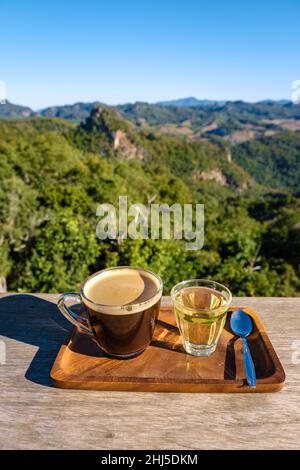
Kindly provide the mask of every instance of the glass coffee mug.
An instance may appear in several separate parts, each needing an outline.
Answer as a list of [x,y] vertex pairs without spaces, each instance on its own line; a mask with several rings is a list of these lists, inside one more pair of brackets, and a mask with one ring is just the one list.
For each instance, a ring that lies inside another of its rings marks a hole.
[[[104,352],[111,356],[119,358],[128,358],[139,354],[144,351],[151,342],[159,311],[163,288],[162,279],[152,271],[136,267],[123,266],[105,269],[92,275],[83,283],[80,293],[69,292],[64,294],[59,298],[58,307],[63,315],[72,323],[83,331],[94,335],[97,343]],[[78,314],[67,305],[67,301],[81,302],[83,306],[82,312]]]

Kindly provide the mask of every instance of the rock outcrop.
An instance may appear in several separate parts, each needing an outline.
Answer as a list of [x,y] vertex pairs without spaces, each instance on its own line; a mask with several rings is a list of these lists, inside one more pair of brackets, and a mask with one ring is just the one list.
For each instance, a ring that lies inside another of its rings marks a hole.
[[225,175],[218,169],[213,169],[211,170],[200,170],[196,172],[193,176],[193,178],[197,180],[214,181],[218,183],[223,186],[227,186],[227,180]]

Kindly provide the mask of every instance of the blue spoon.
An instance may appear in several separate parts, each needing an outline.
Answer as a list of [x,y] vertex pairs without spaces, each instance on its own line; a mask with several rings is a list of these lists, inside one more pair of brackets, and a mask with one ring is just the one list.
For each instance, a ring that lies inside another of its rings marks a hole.
[[242,310],[237,310],[231,315],[230,324],[231,328],[234,333],[242,338],[243,346],[244,362],[244,366],[247,382],[250,387],[256,387],[256,377],[255,370],[253,362],[247,341],[246,337],[252,332],[253,327],[251,317]]

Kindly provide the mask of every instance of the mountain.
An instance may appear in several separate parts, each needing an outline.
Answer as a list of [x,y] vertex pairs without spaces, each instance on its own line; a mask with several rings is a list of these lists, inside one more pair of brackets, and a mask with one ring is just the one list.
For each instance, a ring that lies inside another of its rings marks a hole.
[[91,113],[83,122],[79,124],[73,133],[73,140],[75,144],[81,150],[99,154],[107,158],[115,158],[119,160],[124,160],[143,159],[144,157],[142,150],[135,142],[136,138],[136,132],[132,123],[126,120],[114,109],[102,105],[92,109]]
[[46,108],[41,110],[37,113],[41,116],[48,117],[55,117],[74,121],[79,122],[85,120],[90,114],[93,108],[100,104],[99,102],[78,102],[71,105],[55,106]]
[[34,111],[30,108],[25,106],[14,104],[6,100],[6,102],[1,104],[0,102],[0,118],[9,119],[23,119],[34,115]]
[[154,133],[149,129],[142,129],[125,119],[119,111],[105,106],[100,106],[93,109],[89,117],[75,129],[73,142],[82,150],[103,155],[107,158],[120,161],[139,160],[149,164],[164,164],[169,167],[174,174],[191,185],[191,180],[196,188],[204,182],[210,182],[210,184],[217,184],[221,190],[236,190],[241,191],[256,186],[254,179],[240,166],[230,158],[230,151],[226,145],[204,141],[196,142],[186,142],[176,137],[162,135],[158,133]]
[[154,104],[161,106],[171,106],[184,107],[203,106],[222,105],[226,103],[226,101],[209,100],[207,99],[200,100],[194,97],[186,97],[188,98],[184,98],[166,101],[160,101]]

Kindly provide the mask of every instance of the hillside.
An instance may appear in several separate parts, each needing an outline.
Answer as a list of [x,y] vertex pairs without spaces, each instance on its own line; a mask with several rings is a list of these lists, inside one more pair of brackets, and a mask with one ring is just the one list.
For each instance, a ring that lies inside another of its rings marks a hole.
[[275,134],[283,129],[300,130],[300,107],[291,103],[265,102],[252,104],[239,101],[216,105],[204,106],[166,106],[150,105],[146,103],[138,103],[118,106],[119,111],[127,118],[131,120],[137,125],[143,126],[148,125],[158,130],[162,133],[174,135],[191,140],[222,138],[233,143],[237,143]]
[[163,164],[170,168],[174,174],[196,187],[199,181],[217,182],[219,186],[241,191],[256,185],[254,180],[244,169],[231,159],[231,151],[229,147],[220,143],[205,142],[187,142],[174,137],[162,135],[158,132],[154,133],[146,129],[142,130],[136,127],[130,122],[123,119],[120,113],[108,107],[101,106],[93,110],[88,118],[75,129],[73,141],[82,150],[100,154],[120,161],[133,160],[139,160],[146,164]]
[[300,194],[300,133],[290,132],[283,132],[283,133],[253,141],[247,142],[233,148],[233,159],[244,168],[247,172],[251,174],[256,181],[264,185],[279,189],[285,188]]
[[[260,142],[264,153],[272,162],[274,149],[282,144],[282,153],[288,158],[280,165],[280,157],[271,172],[277,175],[277,188],[261,177],[263,165],[259,159],[258,170],[252,171],[248,161],[256,154],[256,149],[243,144],[233,146],[224,139],[213,141],[192,141],[162,134],[153,128],[136,126],[132,120],[127,120],[115,109],[100,105],[79,126],[62,119],[36,117],[23,120],[0,120],[0,286],[17,291],[64,291],[78,289],[81,281],[89,273],[107,266],[132,264],[152,268],[163,277],[167,294],[173,284],[184,278],[197,277],[213,278],[229,285],[235,295],[288,295],[300,295],[299,247],[300,237],[300,201],[297,197],[298,186],[292,178],[296,168],[299,142],[298,134],[281,132],[270,146],[268,140]],[[183,240],[97,240],[95,233],[97,223],[96,206],[103,202],[118,205],[118,195],[128,195],[129,203],[205,203],[205,245],[201,251],[187,251]],[[283,179],[278,173],[289,164],[289,169]]]

